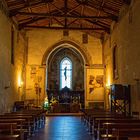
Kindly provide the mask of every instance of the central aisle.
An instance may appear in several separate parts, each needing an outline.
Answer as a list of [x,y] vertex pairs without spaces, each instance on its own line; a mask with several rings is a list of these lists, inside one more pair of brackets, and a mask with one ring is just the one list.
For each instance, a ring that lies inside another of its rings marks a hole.
[[40,130],[30,139],[33,140],[94,140],[88,133],[86,130],[86,127],[81,122],[80,117],[68,116],[58,116],[52,117],[46,117],[46,122],[45,127]]

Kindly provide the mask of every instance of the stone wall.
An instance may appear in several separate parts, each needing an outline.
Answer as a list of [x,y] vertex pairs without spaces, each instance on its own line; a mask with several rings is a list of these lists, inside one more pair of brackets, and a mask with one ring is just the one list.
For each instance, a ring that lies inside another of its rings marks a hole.
[[39,29],[35,30],[31,30],[27,31],[27,34],[29,38],[28,56],[28,64],[30,64],[41,65],[42,59],[42,57],[47,50],[48,50],[54,45],[59,42],[65,40],[63,41],[68,40],[74,42],[80,46],[81,48],[83,47],[86,52],[87,50],[87,52],[91,57],[92,64],[102,64],[102,45],[100,39],[95,38],[89,35],[88,38],[88,42],[87,44],[83,44],[82,41],[82,35],[83,33],[79,31],[69,31],[69,35],[68,37],[64,37],[63,35],[63,31],[61,30],[48,30]]
[[[4,14],[1,10],[0,12],[0,113],[2,113],[7,112],[12,110],[13,104],[15,100],[20,100],[23,93],[23,88],[18,89],[18,79],[22,77],[24,80],[24,75],[23,69],[24,63],[24,49],[25,43],[24,39],[14,27],[12,28],[12,25],[9,20]],[[14,63],[13,65],[11,62],[11,50],[12,44],[13,44]],[[13,43],[12,42],[12,36],[13,36]],[[12,30],[13,30],[13,35],[12,34]]]
[[[83,44],[82,38],[83,32],[77,31],[69,31],[69,36],[63,36],[63,30],[51,30],[45,29],[47,30],[41,29],[36,29],[32,30],[27,30],[27,35],[29,39],[28,42],[28,68],[26,77],[27,79],[27,86],[26,97],[30,99],[35,97],[35,95],[36,95],[34,86],[35,82],[30,78],[28,77],[32,77],[30,71],[33,66],[35,67],[42,66],[42,60],[43,62],[44,71],[47,70],[47,58],[48,60],[49,56],[56,48],[61,47],[65,47],[65,43],[63,45],[63,42],[66,42],[67,47],[74,47],[82,56],[84,60],[84,64],[85,66],[83,67],[84,75],[82,76],[85,84],[84,87],[85,89],[87,85],[86,82],[86,71],[87,67],[88,67],[89,70],[92,66],[95,70],[99,68],[97,67],[101,65],[102,65],[102,45],[100,39],[98,39],[92,36],[88,35],[88,42],[87,44]],[[41,95],[45,96],[45,91],[46,83],[44,82],[44,83],[42,86],[43,89]],[[89,61],[89,63],[88,65],[86,68],[86,59],[83,57],[86,57],[82,54],[84,53]],[[47,80],[45,80],[47,76],[45,72],[44,75],[42,75],[40,76],[44,77],[44,81],[46,81]],[[104,100],[101,96],[101,99],[98,95],[98,100],[103,100]],[[71,43],[73,44],[69,44],[68,42],[73,42]],[[91,100],[89,101],[94,101],[94,98]],[[46,62],[44,62],[44,58],[45,56],[45,60]],[[88,106],[88,102],[86,99],[87,104]],[[85,90],[85,94],[87,94],[86,92]],[[56,45],[59,44],[59,46]],[[100,92],[105,92],[103,91],[102,91]],[[72,45],[75,44],[77,45]],[[96,67],[93,66],[98,66]]]
[[[132,107],[132,111],[140,111],[140,109],[138,105],[140,101],[140,83],[136,80],[140,80],[140,46],[140,36],[139,38],[140,30],[140,17],[139,15],[140,11],[139,6],[140,8],[140,1],[136,0],[128,7],[127,8],[127,13],[123,15],[119,21],[113,28],[114,29],[111,34],[105,42],[104,47],[104,61],[106,68],[106,72],[105,70],[106,76],[106,84],[108,85],[116,83],[123,84],[130,84],[131,86],[131,91]],[[117,69],[117,78],[113,79],[113,49],[116,45],[117,51],[116,61]]]

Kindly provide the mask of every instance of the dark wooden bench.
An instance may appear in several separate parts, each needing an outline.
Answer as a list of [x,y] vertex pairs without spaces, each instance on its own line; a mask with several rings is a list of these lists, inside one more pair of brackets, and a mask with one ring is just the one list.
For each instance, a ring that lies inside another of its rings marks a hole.
[[44,126],[46,117],[46,110],[40,109],[32,109],[28,110],[24,110],[16,112],[9,113],[12,114],[20,114],[23,115],[21,114],[27,115],[25,114],[29,115],[32,115],[35,119],[36,121],[37,119],[37,127],[40,128],[43,126]]
[[34,130],[38,130],[38,129],[43,127],[45,123],[45,117],[46,111],[42,110],[25,110],[16,112],[7,113],[4,115],[18,116],[32,116],[32,117],[34,120]]
[[110,112],[106,111],[99,111],[89,110],[85,110],[82,120],[84,120],[85,123],[88,127],[90,129],[91,124],[93,120],[93,117],[97,116],[100,117],[109,115],[113,116],[112,115],[114,116],[114,114]]
[[[27,120],[23,119],[0,119],[0,123],[17,123],[17,128],[15,129],[13,129],[13,134],[20,134],[21,139],[25,139],[29,136],[29,132],[27,128],[26,130],[24,127],[24,122]],[[8,131],[4,131],[7,133],[5,134],[10,134],[10,132]],[[3,131],[2,129],[1,131]]]
[[100,113],[102,114],[98,114],[90,115],[90,116],[88,120],[88,128],[91,134],[93,134],[94,128],[96,125],[96,121],[94,121],[98,118],[115,118],[119,119],[120,117],[120,119],[124,118],[124,116],[119,114],[109,113],[105,114],[107,113]]
[[127,138],[130,137],[140,137],[140,123],[139,121],[134,123],[130,121],[129,122],[125,123],[127,122],[111,123],[103,123],[103,128],[105,129],[105,133],[100,135],[101,136],[97,138],[100,139],[100,137],[102,138],[106,138],[113,137],[117,139],[118,140],[123,137]]
[[26,133],[24,132],[28,132],[26,134],[28,133],[28,136],[31,136],[35,131],[36,130],[37,130],[42,127],[45,123],[45,119],[46,111],[39,109],[35,110],[24,110],[15,112],[7,113],[3,114],[5,115],[0,115],[0,123],[15,123],[17,124],[17,128],[13,130],[11,130],[11,131],[5,128],[5,130],[0,130],[0,131],[5,133],[2,133],[8,135],[13,134],[19,134],[20,136],[20,140],[24,140],[21,138],[21,134]]
[[0,133],[7,132],[8,131],[12,136],[14,129],[17,129],[17,123],[0,123]]
[[5,116],[9,116],[7,117],[11,116],[15,118],[16,118],[20,117],[21,119],[21,117],[26,119],[28,124],[26,125],[29,125],[29,123],[32,130],[33,134],[35,130],[39,128],[39,123],[38,125],[39,119],[38,115],[33,113],[34,114],[28,113],[19,113],[15,112],[17,113],[5,113],[4,117]]
[[98,118],[95,118],[92,128],[92,132],[95,136],[96,137],[100,137],[100,133],[101,133],[103,129],[102,130],[103,126],[103,123],[130,123],[128,122],[132,123],[136,123],[139,122],[140,124],[140,120],[132,118],[133,117],[124,117],[120,118],[122,117],[116,118],[118,117],[111,118],[103,117],[99,118],[101,117],[96,117]]
[[20,140],[20,136],[18,135],[1,135],[0,133],[0,140]]
[[[16,123],[16,120],[21,123],[17,123],[19,124],[21,129],[26,128],[24,129],[28,129],[28,135],[30,135],[35,131],[31,131],[35,129],[32,128],[34,127],[33,124],[34,122],[32,116],[18,116],[4,115],[0,115],[0,121],[2,119],[6,121],[10,120],[11,118],[11,121],[15,121]],[[24,120],[19,120],[19,119],[23,119]]]

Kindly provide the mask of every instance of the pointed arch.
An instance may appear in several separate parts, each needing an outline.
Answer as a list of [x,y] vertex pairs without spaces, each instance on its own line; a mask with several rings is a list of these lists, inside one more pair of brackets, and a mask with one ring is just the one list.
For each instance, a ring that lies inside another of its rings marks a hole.
[[46,61],[48,57],[49,59],[50,54],[53,52],[55,51],[53,50],[60,50],[60,49],[69,47],[73,48],[77,51],[78,51],[80,55],[81,55],[83,59],[85,64],[88,65],[92,64],[91,63],[91,56],[90,55],[84,47],[80,47],[80,44],[78,44],[72,41],[66,40],[62,40],[58,42],[52,46],[48,49],[47,50],[44,54],[42,60],[42,65],[46,65]]

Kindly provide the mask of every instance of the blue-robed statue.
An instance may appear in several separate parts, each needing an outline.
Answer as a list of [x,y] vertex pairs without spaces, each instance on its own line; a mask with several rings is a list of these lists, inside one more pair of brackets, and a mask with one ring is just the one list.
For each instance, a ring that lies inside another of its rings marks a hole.
[[67,78],[67,67],[65,67],[64,70],[65,82]]

